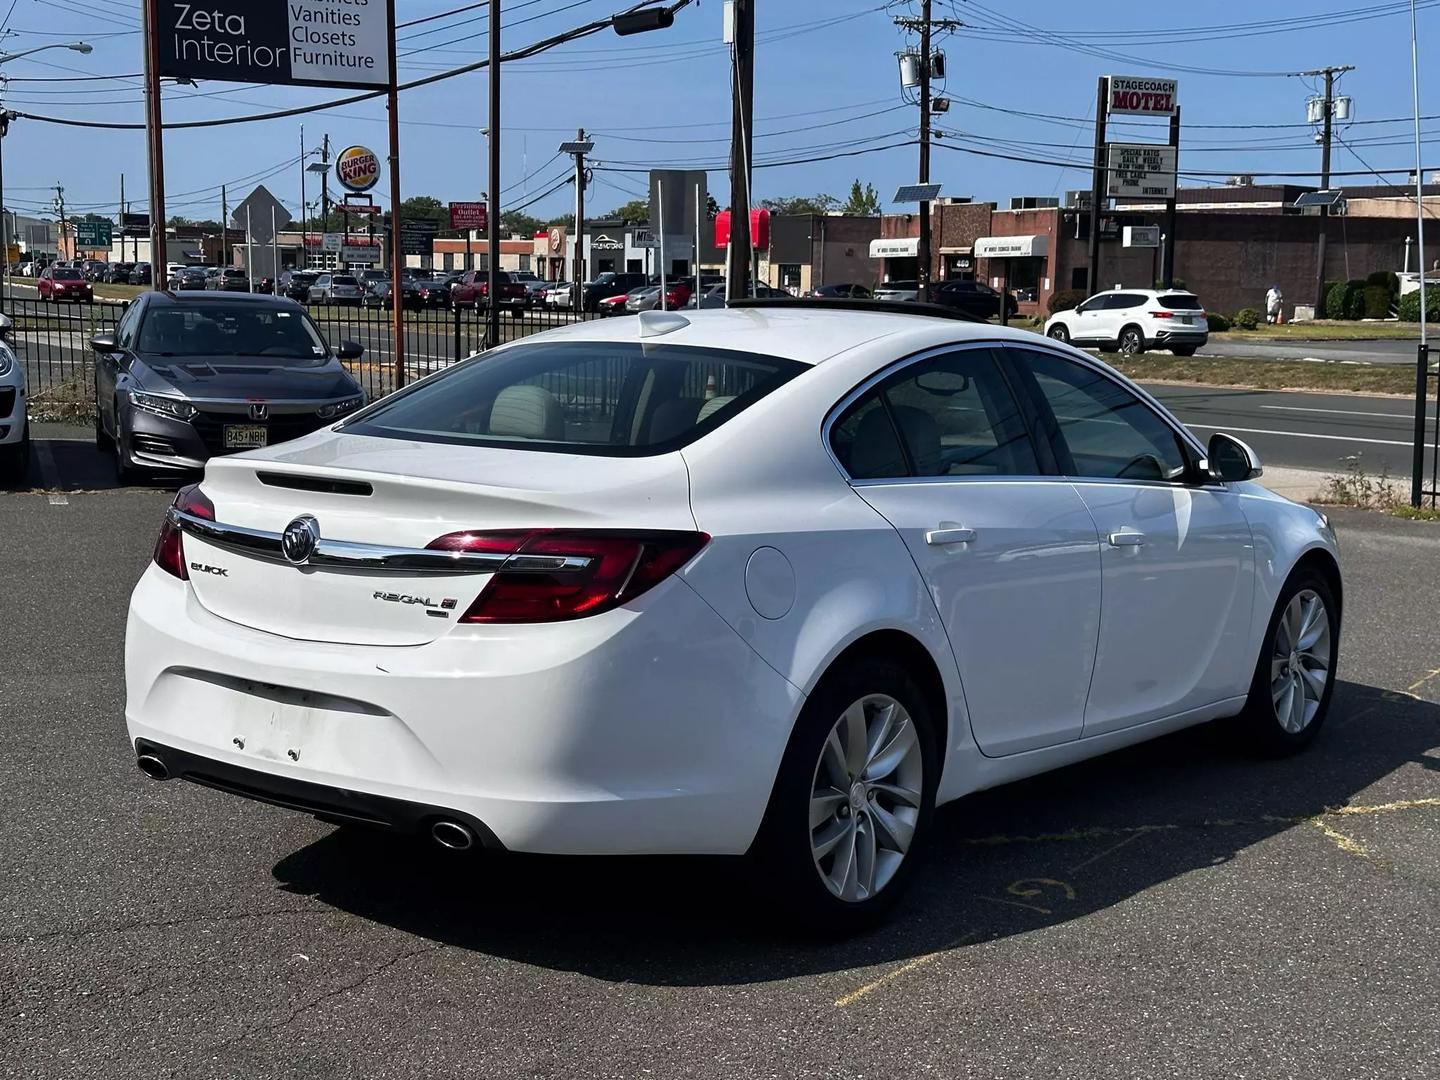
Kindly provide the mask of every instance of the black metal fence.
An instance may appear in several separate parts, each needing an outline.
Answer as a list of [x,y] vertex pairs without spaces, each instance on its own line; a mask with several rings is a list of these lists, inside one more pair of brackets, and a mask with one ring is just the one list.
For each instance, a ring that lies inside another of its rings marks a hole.
[[[115,329],[125,310],[127,302],[100,299],[92,303],[49,302],[30,297],[7,297],[0,308],[13,321],[7,339],[25,371],[32,415],[37,419],[89,420],[94,408],[93,354],[88,341],[94,334]],[[405,310],[405,382],[416,379],[485,349],[487,310],[426,307]],[[395,356],[391,310],[376,306],[315,305],[308,309],[331,346],[350,339],[365,348],[360,359],[346,362],[372,399],[395,390]],[[574,312],[532,307],[501,312],[500,344],[576,321]]]

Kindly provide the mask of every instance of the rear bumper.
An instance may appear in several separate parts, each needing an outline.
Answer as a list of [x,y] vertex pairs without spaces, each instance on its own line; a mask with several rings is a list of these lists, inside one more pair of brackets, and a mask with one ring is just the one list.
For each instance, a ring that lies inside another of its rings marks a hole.
[[237,777],[226,790],[325,814],[380,814],[350,804],[376,798],[425,808],[385,813],[411,823],[435,811],[483,824],[506,850],[563,854],[738,854],[750,848],[803,695],[770,667],[681,580],[672,578],[623,608],[571,622],[525,626],[455,626],[428,645],[397,647],[300,642],[227,622],[202,608],[191,586],[151,565],[132,595],[126,638],[126,721],[132,743],[143,741],[198,759],[195,776]]
[[1190,329],[1162,330],[1156,332],[1154,340],[1156,345],[1174,344],[1199,347],[1205,345],[1208,339],[1208,329]]
[[436,820],[460,820],[469,827],[482,847],[498,850],[504,848],[484,824],[455,810],[332,786],[317,784],[218,761],[145,739],[137,739],[134,748],[137,755],[153,755],[163,760],[170,778],[182,779],[219,791],[292,810],[308,813],[336,823],[356,824],[422,836]]

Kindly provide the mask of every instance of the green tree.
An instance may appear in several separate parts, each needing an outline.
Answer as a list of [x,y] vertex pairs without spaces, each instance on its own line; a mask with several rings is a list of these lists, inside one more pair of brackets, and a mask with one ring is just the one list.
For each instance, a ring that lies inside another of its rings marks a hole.
[[450,219],[448,205],[431,196],[419,195],[403,200],[400,207],[401,221],[433,220],[444,230],[450,230]]
[[522,211],[511,210],[502,212],[500,216],[501,233],[506,236],[515,235],[527,237],[531,237],[535,232],[544,227],[544,222]]
[[650,206],[648,198],[643,199],[634,199],[616,208],[608,214],[602,215],[602,218],[619,218],[631,223],[649,220]]
[[821,193],[810,196],[798,196],[774,198],[761,200],[760,206],[777,215],[789,215],[826,214],[836,209],[840,204],[840,200],[831,195]]
[[848,199],[844,205],[840,208],[842,213],[849,215],[868,216],[880,216],[881,208],[878,193],[873,185],[867,183],[863,186],[858,178],[853,182]]

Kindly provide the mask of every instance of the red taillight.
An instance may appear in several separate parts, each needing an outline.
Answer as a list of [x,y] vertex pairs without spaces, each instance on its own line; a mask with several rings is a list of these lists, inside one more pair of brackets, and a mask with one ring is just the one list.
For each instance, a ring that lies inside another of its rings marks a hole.
[[1148,312],[1155,318],[1162,319],[1174,318],[1173,312],[1167,311],[1157,311]]
[[[182,580],[189,580],[184,556],[181,529],[170,520],[168,512],[154,550],[153,559],[160,568]],[[198,485],[189,485],[178,492],[172,505],[185,513],[211,521],[215,520],[215,510],[209,499],[199,491]]]
[[459,621],[473,623],[522,623],[566,620],[601,613],[639,596],[681,568],[710,540],[708,534],[689,532],[612,533],[557,530],[517,530],[480,533],[465,532],[446,534],[428,545],[431,549],[530,556],[565,556],[588,561],[579,569],[556,570],[517,568],[496,572]]

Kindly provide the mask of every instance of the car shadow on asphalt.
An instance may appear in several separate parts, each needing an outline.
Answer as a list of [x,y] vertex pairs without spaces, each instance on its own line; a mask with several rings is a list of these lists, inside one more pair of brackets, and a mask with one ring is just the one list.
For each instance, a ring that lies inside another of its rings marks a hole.
[[[96,447],[93,440],[67,436],[63,437],[33,437],[27,473],[20,482],[0,483],[0,491],[14,493],[42,491],[51,492],[104,491],[118,488],[113,455]],[[198,470],[192,473],[170,476],[156,474],[144,475],[134,487],[141,490],[175,490],[184,484],[195,482],[202,476]]]
[[909,893],[880,927],[838,942],[807,936],[775,918],[745,860],[716,858],[580,858],[482,854],[463,856],[359,830],[341,829],[283,859],[272,871],[283,890],[312,896],[340,910],[458,948],[613,981],[672,987],[761,982],[920,958],[934,952],[1037,930],[1111,907],[1153,886],[1206,872],[1287,829],[1306,829],[1319,857],[1356,858],[1335,842],[1347,826],[1345,816],[1326,813],[1363,799],[1367,788],[1409,764],[1440,771],[1440,760],[1427,755],[1440,743],[1440,707],[1406,695],[1341,681],[1326,727],[1305,753],[1281,760],[1257,759],[1238,750],[1223,725],[1205,725],[1036,778],[977,794],[941,808]]

